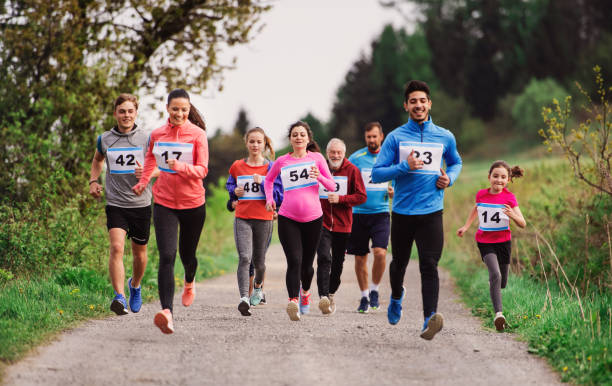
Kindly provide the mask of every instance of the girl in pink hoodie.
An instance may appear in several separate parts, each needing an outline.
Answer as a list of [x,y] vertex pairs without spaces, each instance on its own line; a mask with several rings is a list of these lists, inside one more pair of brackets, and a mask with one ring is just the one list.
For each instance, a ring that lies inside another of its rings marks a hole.
[[138,184],[133,187],[135,193],[140,194],[147,185],[156,166],[160,169],[161,173],[153,186],[154,205],[153,216],[157,243],[160,256],[158,278],[159,293],[162,309],[155,315],[154,322],[163,332],[169,334],[174,332],[172,317],[174,288],[174,265],[178,243],[180,256],[185,272],[185,281],[182,299],[183,306],[191,305],[195,296],[194,280],[197,267],[196,250],[206,216],[204,190],[202,179],[208,174],[208,146],[204,123],[197,110],[191,105],[188,93],[180,88],[169,93],[167,108],[169,119],[165,125],[153,131],[150,136],[142,176]]

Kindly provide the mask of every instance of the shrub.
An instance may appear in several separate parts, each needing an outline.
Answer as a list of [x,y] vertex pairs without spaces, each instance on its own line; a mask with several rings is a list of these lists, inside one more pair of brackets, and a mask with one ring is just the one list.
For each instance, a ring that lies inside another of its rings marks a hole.
[[547,78],[542,80],[532,79],[525,88],[521,94],[517,96],[511,114],[518,132],[523,135],[533,139],[537,139],[539,129],[543,127],[541,115],[542,108],[551,104],[552,97],[562,99],[568,94],[566,90],[553,79]]

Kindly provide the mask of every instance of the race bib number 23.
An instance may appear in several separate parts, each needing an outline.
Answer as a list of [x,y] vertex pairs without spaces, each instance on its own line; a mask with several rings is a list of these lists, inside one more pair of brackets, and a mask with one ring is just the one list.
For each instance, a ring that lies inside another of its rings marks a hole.
[[410,173],[433,174],[439,174],[442,166],[442,158],[444,147],[441,143],[426,143],[406,141],[402,141],[399,145],[400,158],[400,162],[407,159],[411,152],[413,152],[413,157],[423,161],[423,166],[421,169],[411,170]]

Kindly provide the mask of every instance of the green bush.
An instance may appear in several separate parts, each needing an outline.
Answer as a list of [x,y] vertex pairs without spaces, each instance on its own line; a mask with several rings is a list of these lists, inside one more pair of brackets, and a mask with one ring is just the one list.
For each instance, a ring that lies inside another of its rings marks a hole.
[[539,139],[538,131],[543,128],[541,112],[543,107],[550,105],[553,98],[561,100],[569,94],[561,85],[551,78],[547,78],[542,80],[532,79],[525,88],[521,94],[517,96],[511,113],[515,125],[518,133],[532,139]]

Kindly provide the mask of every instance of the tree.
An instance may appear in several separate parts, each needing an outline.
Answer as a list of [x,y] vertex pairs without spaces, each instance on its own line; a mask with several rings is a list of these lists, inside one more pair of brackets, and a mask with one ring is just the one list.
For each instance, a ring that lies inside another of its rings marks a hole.
[[[218,53],[226,46],[247,43],[258,32],[260,15],[270,8],[261,0],[170,0],[163,2],[148,0],[3,0],[0,6],[0,124],[3,155],[0,179],[0,194],[5,198],[27,196],[27,184],[45,176],[45,170],[62,168],[76,175],[84,173],[94,147],[95,133],[111,124],[112,100],[120,92],[165,93],[166,88],[183,87],[193,92],[202,91],[213,79],[221,88],[222,72],[231,67],[233,63],[220,63]],[[10,165],[24,164],[31,151],[40,146],[49,150],[46,167],[18,175]]]
[[249,128],[251,124],[248,118],[247,113],[243,107],[239,111],[237,119],[234,125],[234,131],[240,136],[244,136]]

